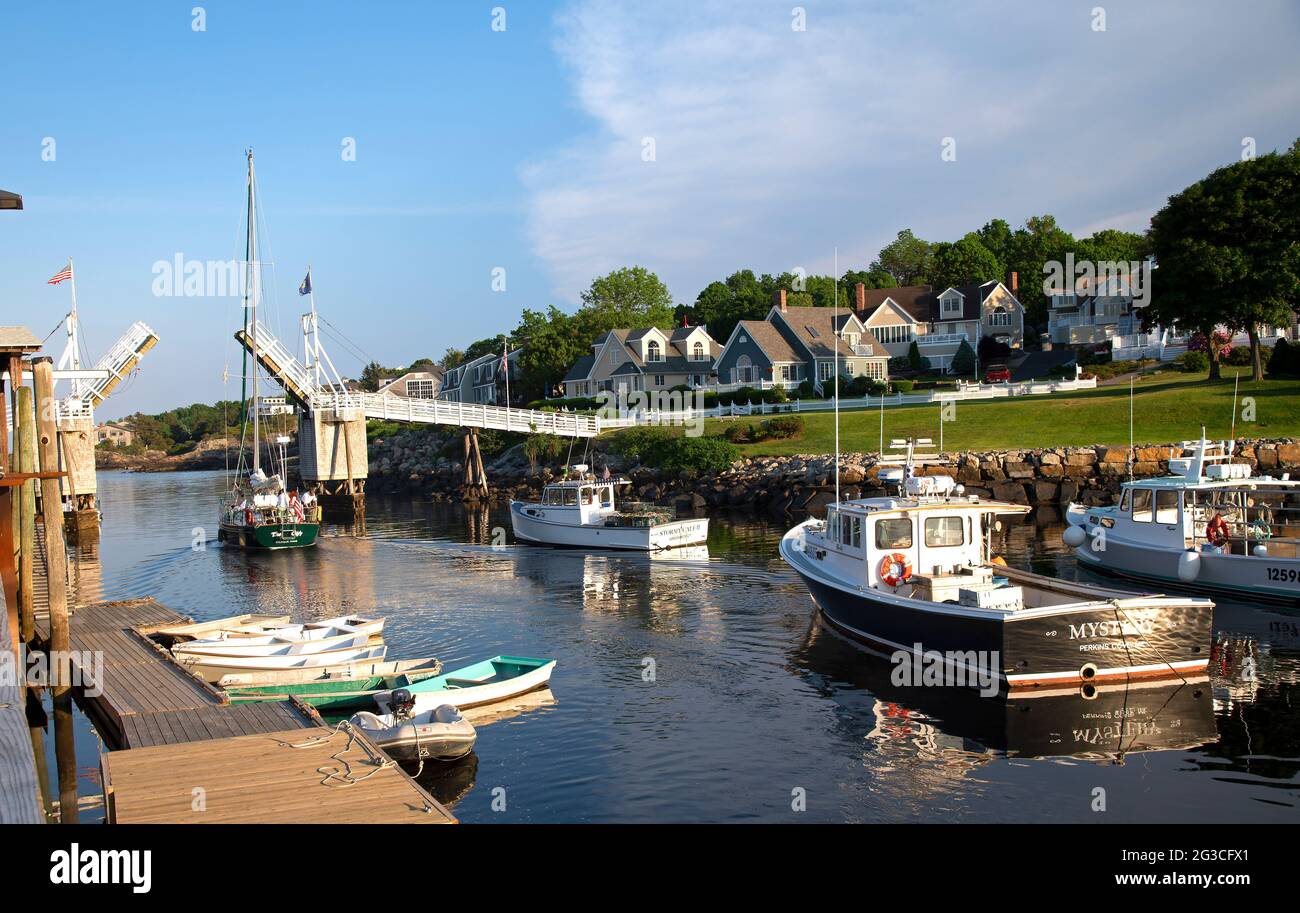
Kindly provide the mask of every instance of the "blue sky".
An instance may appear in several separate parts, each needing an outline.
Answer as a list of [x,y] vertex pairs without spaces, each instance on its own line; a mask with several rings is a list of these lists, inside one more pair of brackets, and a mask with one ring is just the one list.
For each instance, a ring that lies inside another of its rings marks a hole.
[[[1239,155],[1245,136],[1267,151],[1300,137],[1300,6],[1281,0],[1227,6],[1207,0],[992,2],[806,2],[806,30],[792,30],[791,0],[622,2],[250,3],[182,3],[9,5],[0,16],[8,47],[1,60],[0,187],[24,194],[27,210],[0,219],[0,323],[21,322],[43,337],[68,307],[67,287],[43,284],[73,255],[88,349],[96,356],[136,318],[150,323],[162,338],[134,382],[100,411],[103,418],[233,395],[220,376],[239,359],[229,336],[240,315],[233,299],[154,297],[152,265],[175,257],[228,260],[242,249],[244,146],[255,148],[272,271],[266,316],[293,343],[301,302],[294,289],[312,263],[319,308],[361,353],[395,365],[509,329],[523,307],[572,306],[592,276],[634,262],[658,271],[681,302],[738,268],[828,270],[835,245],[843,268],[862,266],[903,226],[931,239],[953,238],[997,215],[1015,223],[1048,211],[1078,235],[1109,226],[1139,230],[1170,193]],[[334,344],[340,370],[358,372],[360,359]],[[956,139],[957,161],[940,161],[942,138]],[[506,268],[507,291],[492,291],[491,270]],[[491,30],[493,6],[506,9],[506,31]],[[206,31],[190,28],[195,4],[206,10]],[[356,139],[356,162],[340,157],[344,137]],[[1093,29],[1098,4],[1106,9],[1106,31]],[[46,137],[54,139],[55,161],[41,160]]]

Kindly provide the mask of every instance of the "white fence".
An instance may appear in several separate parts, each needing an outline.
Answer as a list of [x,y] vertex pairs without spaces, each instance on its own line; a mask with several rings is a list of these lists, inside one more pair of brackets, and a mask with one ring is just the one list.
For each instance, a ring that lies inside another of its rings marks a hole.
[[[1097,378],[1088,379],[994,384],[962,384],[955,390],[935,390],[918,393],[885,395],[880,397],[840,397],[839,404],[840,411],[856,411],[951,401],[970,401],[989,400],[1028,395],[1040,395],[1096,388]],[[835,408],[834,400],[796,400],[783,403],[752,403],[714,407],[709,409],[669,411],[637,410],[628,415],[615,418],[600,417],[599,424],[601,431],[644,424],[683,424],[706,418],[830,411]]]

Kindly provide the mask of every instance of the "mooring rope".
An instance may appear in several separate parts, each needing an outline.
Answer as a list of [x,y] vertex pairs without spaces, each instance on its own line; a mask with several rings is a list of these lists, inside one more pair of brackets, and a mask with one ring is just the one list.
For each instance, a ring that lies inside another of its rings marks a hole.
[[[329,788],[345,788],[364,781],[385,769],[397,766],[395,762],[386,756],[376,754],[365,739],[359,739],[355,729],[348,720],[339,722],[329,734],[324,736],[315,736],[301,743],[284,743],[287,747],[295,749],[309,748],[328,743],[342,732],[349,737],[343,748],[330,756],[331,760],[337,761],[340,766],[323,765],[315,770],[325,776],[319,784]],[[366,762],[375,768],[361,777],[352,774],[352,762],[341,756],[351,749],[354,742],[359,742],[366,755]]]

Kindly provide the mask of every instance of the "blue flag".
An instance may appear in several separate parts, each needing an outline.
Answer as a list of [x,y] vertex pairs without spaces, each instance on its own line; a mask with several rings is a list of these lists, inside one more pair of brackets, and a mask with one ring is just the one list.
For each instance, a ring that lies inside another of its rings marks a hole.
[[312,291],[310,272],[309,271],[300,286],[299,291],[299,295],[309,295]]

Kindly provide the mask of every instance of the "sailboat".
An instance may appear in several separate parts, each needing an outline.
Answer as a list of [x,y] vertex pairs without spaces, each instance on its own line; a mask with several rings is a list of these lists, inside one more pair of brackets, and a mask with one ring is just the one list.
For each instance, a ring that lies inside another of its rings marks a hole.
[[260,283],[257,265],[256,190],[252,149],[247,152],[248,174],[246,252],[246,279],[244,293],[245,335],[252,340],[251,395],[243,399],[244,427],[252,412],[251,464],[246,465],[242,444],[235,482],[221,505],[218,539],[228,544],[249,549],[281,549],[306,547],[315,544],[320,526],[314,507],[310,516],[298,500],[289,496],[286,486],[287,473],[286,436],[277,436],[273,446],[268,442],[270,475],[262,468],[260,411],[258,407],[258,335],[255,331]]

